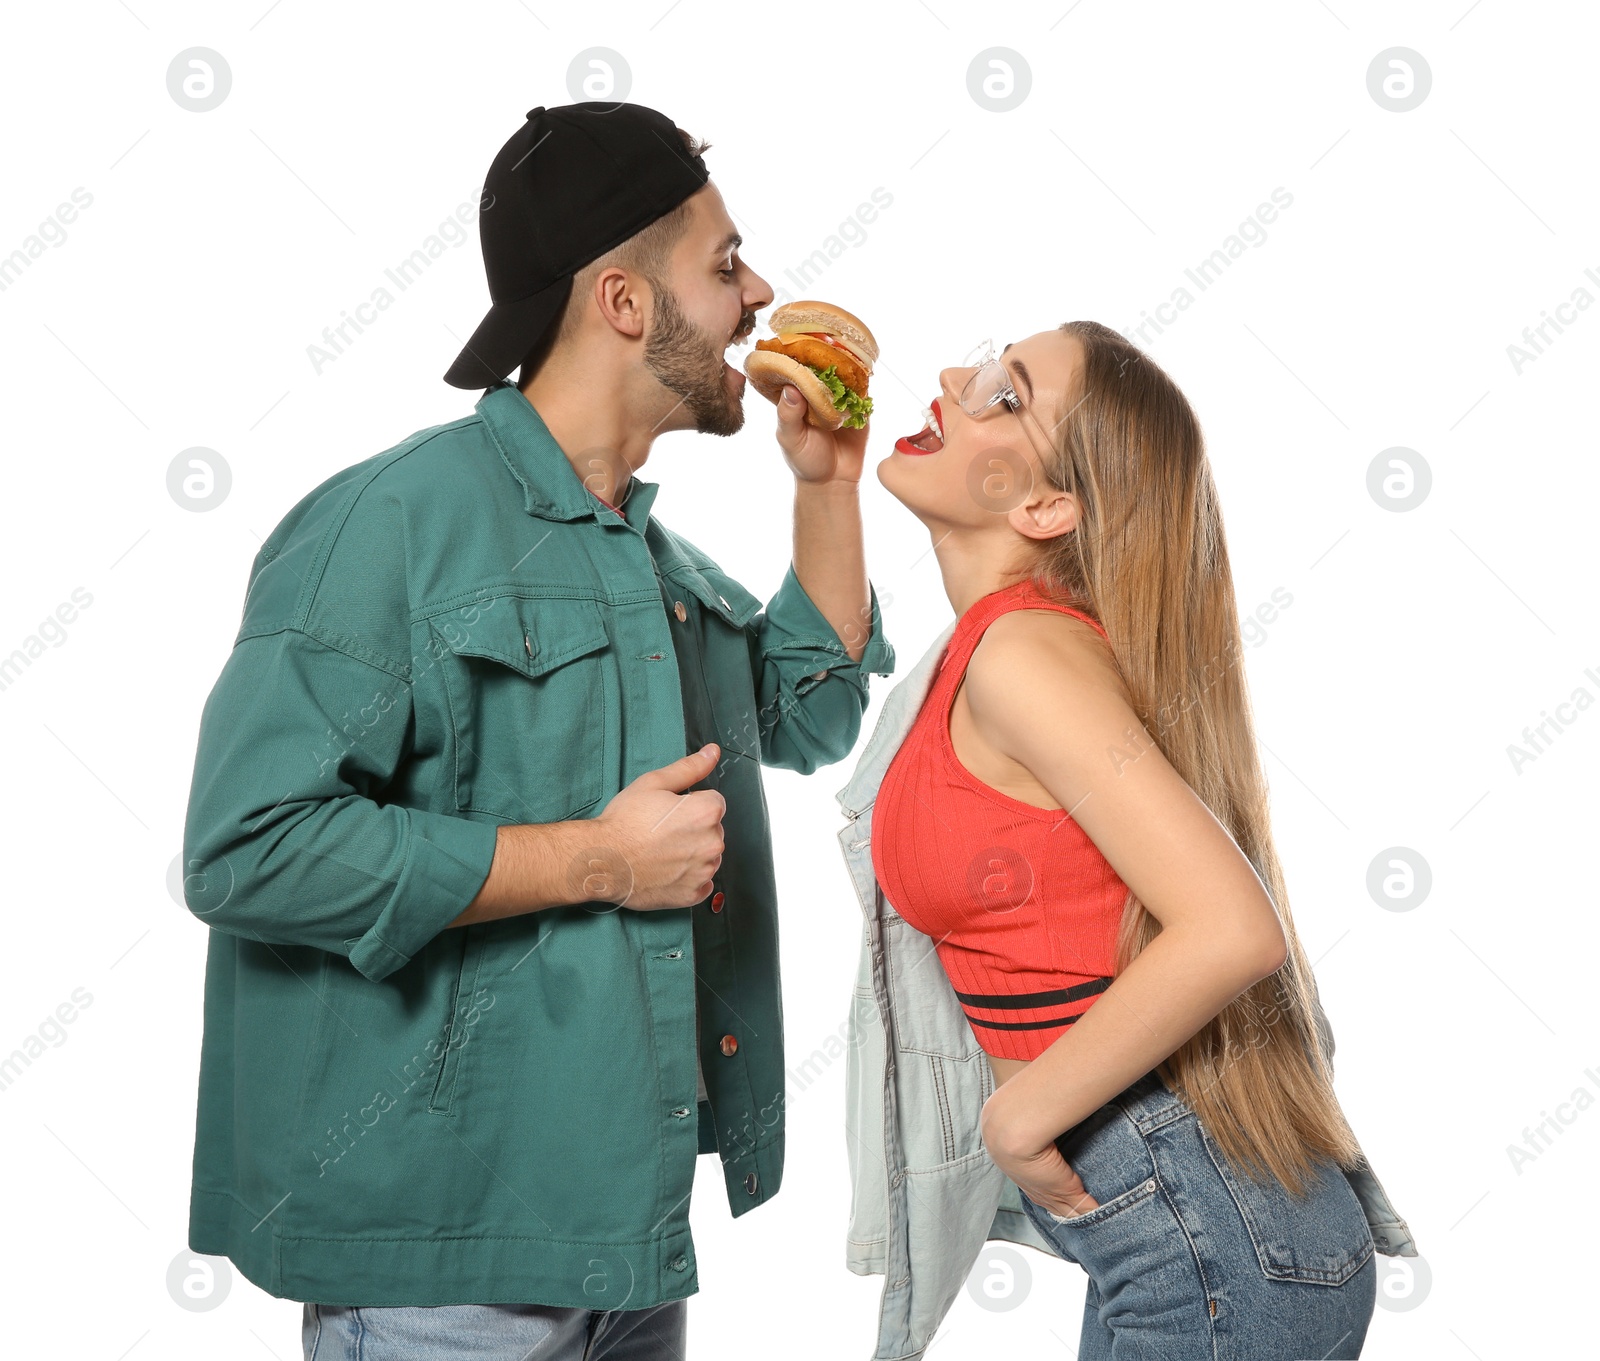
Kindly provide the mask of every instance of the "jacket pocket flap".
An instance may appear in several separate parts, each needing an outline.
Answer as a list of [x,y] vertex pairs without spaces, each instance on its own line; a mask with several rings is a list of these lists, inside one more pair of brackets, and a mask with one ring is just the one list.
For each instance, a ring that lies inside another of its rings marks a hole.
[[691,592],[711,611],[735,627],[742,628],[763,606],[763,602],[730,576],[714,566],[695,567],[684,563],[666,573],[667,579]]
[[490,658],[529,677],[541,676],[573,659],[607,646],[608,638],[603,612],[596,601],[579,598],[530,598],[508,596],[495,598],[483,606],[472,624],[455,615],[438,632],[445,643],[455,654]]

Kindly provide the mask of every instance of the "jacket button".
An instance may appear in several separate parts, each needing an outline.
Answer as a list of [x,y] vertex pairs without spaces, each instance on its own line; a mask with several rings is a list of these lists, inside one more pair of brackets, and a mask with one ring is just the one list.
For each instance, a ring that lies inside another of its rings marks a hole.
[[720,1048],[722,1053],[726,1056],[730,1056],[736,1052],[738,1045],[736,1037],[731,1034],[725,1034],[720,1041]]
[[722,890],[718,890],[711,896],[710,905],[713,912],[721,912],[725,896]]
[[826,669],[813,674],[812,678],[819,681],[825,679],[828,673]]
[[674,603],[674,612],[678,620],[681,622],[685,621],[687,617],[687,612],[684,604],[681,600]]
[[681,1272],[687,1269],[688,1263],[686,1257],[680,1255],[672,1260],[670,1265],[673,1270]]
[[758,1186],[758,1178],[756,1172],[750,1172],[744,1180],[744,1186],[747,1192],[752,1195],[756,1194]]

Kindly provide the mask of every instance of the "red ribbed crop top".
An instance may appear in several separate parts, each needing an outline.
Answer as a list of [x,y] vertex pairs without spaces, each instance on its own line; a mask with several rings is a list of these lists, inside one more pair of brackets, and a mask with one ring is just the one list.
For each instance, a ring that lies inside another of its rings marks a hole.
[[994,617],[1017,608],[1053,608],[1087,621],[1104,636],[1104,629],[1086,613],[1045,597],[1030,579],[981,597],[958,620],[919,714],[884,775],[874,804],[870,854],[884,896],[909,924],[933,938],[937,954],[984,1050],[996,1057],[1035,1059],[1109,986],[1113,973],[1115,943],[1128,888],[1068,812],[1031,805],[982,782],[959,762],[949,735],[948,715],[972,651]]

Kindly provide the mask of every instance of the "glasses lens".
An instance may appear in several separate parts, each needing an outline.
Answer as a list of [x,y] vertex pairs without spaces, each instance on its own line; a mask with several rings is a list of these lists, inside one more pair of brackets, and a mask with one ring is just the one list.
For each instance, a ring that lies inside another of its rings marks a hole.
[[990,356],[979,365],[963,390],[961,404],[970,414],[979,415],[1003,397],[1009,385],[1004,368],[997,359]]

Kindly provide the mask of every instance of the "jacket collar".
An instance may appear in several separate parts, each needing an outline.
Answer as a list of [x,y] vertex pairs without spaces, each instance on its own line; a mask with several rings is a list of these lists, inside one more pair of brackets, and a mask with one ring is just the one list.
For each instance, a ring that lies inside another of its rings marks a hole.
[[931,686],[941,658],[958,622],[952,619],[906,676],[893,687],[886,696],[872,736],[862,751],[849,783],[835,795],[845,815],[853,820],[873,804],[885,771],[913,724]]
[[[586,488],[536,409],[513,383],[502,382],[484,392],[475,407],[512,474],[524,488],[526,512],[543,518],[568,521],[591,517],[616,524],[618,516]],[[629,483],[630,490],[621,503],[622,519],[643,535],[659,485],[634,476]]]

